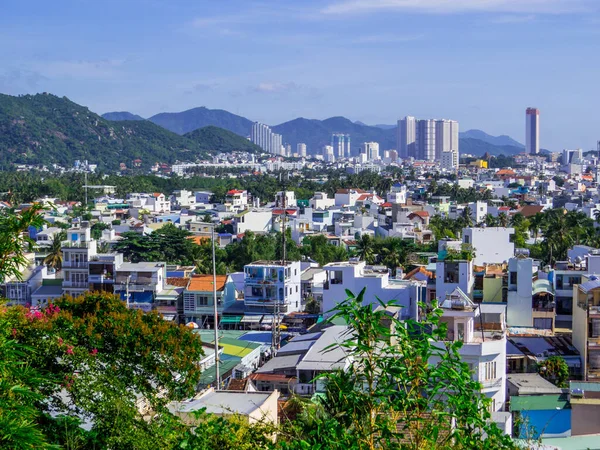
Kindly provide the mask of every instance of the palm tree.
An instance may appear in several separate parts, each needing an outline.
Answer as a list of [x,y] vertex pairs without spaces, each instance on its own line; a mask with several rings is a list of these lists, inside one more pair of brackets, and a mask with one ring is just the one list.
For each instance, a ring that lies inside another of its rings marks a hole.
[[534,237],[535,241],[537,241],[540,229],[542,225],[542,224],[545,220],[545,215],[541,213],[536,213],[534,216],[529,219],[529,229],[534,232]]
[[44,262],[48,267],[53,268],[57,271],[60,271],[62,268],[63,259],[62,248],[62,243],[66,238],[66,233],[63,231],[54,235],[50,249],[48,255],[45,257]]
[[473,225],[473,220],[471,216],[472,212],[471,208],[469,206],[465,206],[462,213],[462,218],[464,222],[465,227],[472,227]]
[[483,222],[484,222],[487,227],[493,227],[497,226],[497,220],[495,217],[488,213],[484,218]]
[[500,227],[507,227],[509,222],[509,220],[508,216],[504,213],[500,213],[498,216],[498,222]]
[[97,249],[97,253],[103,254],[107,254],[111,252],[111,247],[109,242],[102,242],[98,244]]
[[365,234],[361,236],[360,240],[357,243],[357,253],[360,258],[370,264],[373,262],[374,256],[374,251],[373,240],[370,235]]
[[381,249],[383,256],[382,263],[392,270],[392,275],[396,277],[396,268],[401,267],[402,259],[400,254],[395,247],[391,246],[389,247],[385,247]]

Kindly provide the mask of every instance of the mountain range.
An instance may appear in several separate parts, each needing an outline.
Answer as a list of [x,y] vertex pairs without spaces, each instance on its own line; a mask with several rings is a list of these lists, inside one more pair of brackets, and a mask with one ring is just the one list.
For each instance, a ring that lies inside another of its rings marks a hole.
[[[332,117],[324,120],[299,118],[270,127],[273,131],[282,135],[284,143],[290,144],[294,150],[297,143],[306,143],[309,154],[317,154],[323,146],[331,143],[331,134],[336,133],[350,134],[353,151],[357,152],[362,142],[378,141],[382,150],[396,148],[397,125],[378,124],[371,126],[359,121],[353,122],[345,117]],[[249,136],[253,120],[222,110],[200,107],[177,113],[162,113],[152,116],[148,120],[173,132],[181,135],[202,127],[215,126],[231,131],[243,137]],[[487,153],[494,155],[515,155],[523,152],[524,146],[507,135],[493,136],[479,130],[469,130],[459,134],[461,153],[481,156]],[[102,116],[110,121],[113,117],[122,120],[129,114],[133,117],[140,117],[123,111],[118,113],[107,113]]]
[[[223,110],[216,110],[200,107],[178,113],[161,113],[146,119],[126,111],[110,113],[100,116],[67,98],[45,93],[33,95],[12,96],[0,94],[0,168],[6,168],[13,164],[57,164],[68,167],[76,160],[88,160],[108,169],[116,168],[121,161],[128,164],[134,159],[141,158],[145,167],[155,162],[191,161],[219,152],[242,151],[259,152],[259,148],[247,140],[253,121]],[[297,143],[305,142],[311,155],[319,153],[322,146],[330,144],[332,132],[350,134],[353,152],[357,153],[363,142],[378,141],[382,150],[396,148],[396,127],[383,125],[371,126],[342,117],[332,117],[324,120],[298,118],[272,127],[273,131],[282,135],[285,143],[291,144],[294,150]],[[479,130],[471,130],[461,134],[460,153],[480,156],[486,153],[510,155],[521,153],[524,147],[507,136],[491,136]]]
[[[239,150],[260,152],[260,148],[251,143],[246,139],[230,131],[214,127],[197,130],[183,137],[147,120],[132,120],[110,121],[71,101],[67,98],[45,93],[33,95],[13,96],[0,94],[0,168],[6,169],[15,164],[49,165],[54,163],[69,168],[75,160],[87,160],[103,168],[116,169],[121,161],[129,166],[131,161],[138,158],[142,160],[143,166],[147,167],[156,162],[194,161],[198,158],[204,158],[218,151],[232,151]],[[129,113],[120,113],[122,117],[130,117]]]

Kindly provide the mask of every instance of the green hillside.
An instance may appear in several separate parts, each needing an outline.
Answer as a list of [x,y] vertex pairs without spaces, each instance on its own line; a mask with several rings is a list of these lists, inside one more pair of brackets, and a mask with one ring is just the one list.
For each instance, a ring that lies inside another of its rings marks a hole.
[[119,112],[110,112],[102,114],[102,118],[112,121],[136,120],[145,120],[144,118],[138,115],[125,111]]
[[254,153],[261,153],[262,149],[245,138],[235,133],[215,126],[207,126],[193,131],[183,136],[198,144],[201,149],[208,151],[228,152],[231,151],[242,151]]
[[49,94],[14,96],[0,95],[0,168],[7,169],[13,164],[50,165],[54,163],[70,168],[75,160],[86,160],[107,169],[115,169],[122,162],[130,166],[132,160],[140,158],[144,168],[156,162],[194,161],[200,157],[206,157],[210,150],[231,151],[243,148],[247,141],[238,143],[216,130],[203,133],[192,140],[169,131],[149,121],[109,121],[64,97],[62,98]]
[[224,110],[213,109],[209,109],[205,107],[198,107],[189,110],[175,113],[159,113],[149,118],[148,120],[169,130],[178,134],[182,135],[207,126],[214,126],[228,130],[244,137],[249,136],[252,125],[252,121]]

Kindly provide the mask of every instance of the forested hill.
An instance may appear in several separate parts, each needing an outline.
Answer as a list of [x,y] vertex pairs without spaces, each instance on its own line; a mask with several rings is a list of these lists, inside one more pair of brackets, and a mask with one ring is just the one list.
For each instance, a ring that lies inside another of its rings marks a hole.
[[[109,121],[66,98],[44,93],[35,95],[13,96],[0,94],[0,168],[6,170],[16,163],[24,164],[49,165],[55,163],[65,167],[71,167],[76,160],[86,160],[107,169],[116,169],[122,161],[129,166],[134,159],[142,159],[142,166],[148,166],[156,162],[194,161],[199,157],[205,157],[212,150],[210,142],[203,142],[201,138],[189,139],[169,131],[149,121]],[[219,146],[219,151],[232,151],[236,149],[222,142]]]
[[210,150],[226,152],[233,151],[244,151],[254,153],[261,153],[262,149],[247,139],[233,132],[214,126],[208,126],[185,134],[184,136],[198,144],[202,148],[206,150]]

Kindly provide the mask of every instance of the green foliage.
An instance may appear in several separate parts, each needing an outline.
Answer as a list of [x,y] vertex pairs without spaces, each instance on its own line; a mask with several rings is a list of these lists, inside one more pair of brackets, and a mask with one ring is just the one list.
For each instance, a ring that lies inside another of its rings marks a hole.
[[6,209],[0,211],[0,282],[13,276],[17,279],[22,279],[22,268],[27,265],[28,261],[25,255],[29,247],[33,246],[35,242],[29,238],[28,231],[30,227],[36,228],[40,229],[45,222],[41,214],[46,208],[41,205],[37,204],[17,214],[14,210]]
[[[376,449],[515,449],[512,441],[490,422],[489,401],[480,391],[481,385],[473,380],[468,365],[462,361],[459,352],[462,342],[446,342],[446,325],[440,321],[442,312],[438,307],[424,314],[420,323],[413,320],[402,321],[389,317],[383,310],[375,311],[370,304],[364,304],[364,288],[357,297],[347,290],[348,298],[337,306],[337,311],[331,320],[340,317],[351,327],[345,342],[331,345],[343,348],[349,358],[350,366],[344,371],[320,374],[319,378],[326,384],[325,397],[316,406],[306,405],[296,421],[291,422],[283,435],[281,447],[287,449]],[[379,302],[382,307],[390,305]]]
[[[76,448],[172,448],[178,435],[171,433],[181,424],[165,409],[168,402],[193,396],[200,374],[198,365],[203,353],[200,339],[187,328],[165,321],[159,314],[127,309],[121,300],[112,295],[90,293],[76,298],[64,297],[38,311],[29,311],[20,307],[8,308],[0,317],[9,324],[2,329],[12,330],[13,342],[32,351],[19,355],[23,366],[47,375],[47,381],[39,386],[39,392],[47,401],[35,405],[39,414],[48,413],[50,408],[64,416],[57,419],[47,415],[39,423],[39,429],[56,443],[66,444],[55,439],[76,440],[79,444]],[[91,430],[84,433],[78,426],[82,420],[92,422]],[[150,411],[145,418],[139,409]],[[55,434],[60,429],[62,434]]]
[[569,378],[569,369],[565,360],[560,356],[551,356],[538,364],[538,372],[542,377],[556,385],[558,387],[563,388],[567,387],[567,381]]
[[330,244],[326,236],[322,235],[317,235],[313,236],[308,236],[304,238],[301,250],[303,255],[307,256],[317,262],[322,266],[331,262],[346,261],[348,258],[348,254],[344,248]]
[[63,259],[62,248],[62,244],[66,237],[66,231],[61,231],[53,236],[52,242],[47,255],[44,259],[44,264],[51,268],[55,269],[56,271],[60,271],[62,268]]
[[193,131],[184,135],[185,137],[198,144],[199,148],[208,151],[224,152],[239,151],[254,153],[263,153],[262,149],[245,138],[237,134],[222,128],[212,126],[208,126]]
[[444,184],[438,184],[435,190],[430,194],[433,196],[449,196],[452,201],[455,201],[460,204],[474,202],[482,200],[490,200],[493,196],[491,191],[487,189],[478,190],[474,188],[461,188],[455,183],[446,183]]
[[110,228],[110,225],[106,223],[102,222],[95,222],[91,227],[91,237],[96,240],[100,239],[102,235],[102,231]]
[[26,95],[17,97],[0,94],[0,167],[8,168],[10,164],[19,163],[37,165],[56,163],[70,168],[76,160],[87,160],[108,169],[115,169],[121,161],[131,167],[132,160],[140,157],[145,168],[156,162],[194,161],[200,157],[206,157],[209,151],[232,151],[241,146],[226,131],[213,128],[190,139],[180,136],[146,120],[132,121],[109,121],[70,100],[49,94]]

